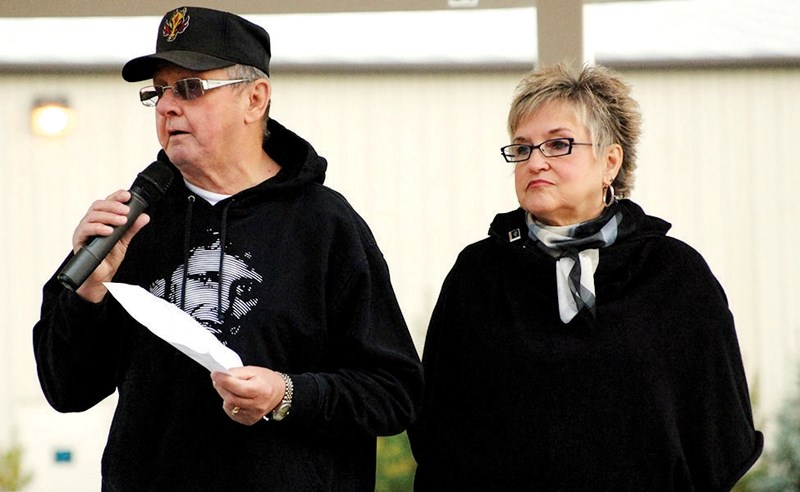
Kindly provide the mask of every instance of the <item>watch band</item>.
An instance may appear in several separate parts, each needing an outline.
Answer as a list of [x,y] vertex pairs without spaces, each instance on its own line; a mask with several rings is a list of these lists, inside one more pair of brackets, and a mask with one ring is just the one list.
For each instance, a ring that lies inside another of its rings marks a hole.
[[285,385],[283,398],[276,408],[274,409],[268,414],[264,416],[264,420],[268,420],[281,421],[288,415],[291,408],[293,396],[293,383],[290,377],[284,373],[278,373],[282,376]]

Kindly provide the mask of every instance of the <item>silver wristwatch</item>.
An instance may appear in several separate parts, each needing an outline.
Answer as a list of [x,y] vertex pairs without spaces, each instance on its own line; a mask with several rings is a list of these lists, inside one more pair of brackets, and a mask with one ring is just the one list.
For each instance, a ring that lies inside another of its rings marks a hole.
[[281,421],[288,415],[292,405],[293,389],[293,383],[290,377],[284,373],[279,373],[283,378],[285,385],[284,395],[281,401],[277,407],[271,411],[271,419],[277,421]]

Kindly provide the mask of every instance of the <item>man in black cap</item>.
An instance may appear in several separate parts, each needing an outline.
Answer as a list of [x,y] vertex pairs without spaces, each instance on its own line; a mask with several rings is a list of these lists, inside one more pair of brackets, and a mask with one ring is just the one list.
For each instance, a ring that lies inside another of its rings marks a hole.
[[[340,195],[323,185],[327,162],[304,140],[267,116],[272,89],[269,78],[270,40],[266,30],[233,14],[202,8],[184,7],[167,12],[159,26],[156,53],[129,61],[121,72],[127,81],[153,80],[139,92],[142,104],[154,107],[161,160],[176,177],[164,196],[141,214],[87,280],[74,290],[62,286],[55,276],[45,285],[41,319],[34,328],[34,345],[40,383],[51,406],[62,412],[84,411],[117,391],[119,399],[102,462],[103,491],[170,490],[374,490],[376,436],[400,433],[414,417],[423,384],[419,360],[391,286],[387,267],[367,225]],[[181,307],[242,358],[244,366],[212,374],[134,321],[106,290],[105,281],[136,284]],[[94,236],[106,236],[127,221],[129,191],[120,190],[94,203],[75,229],[72,251],[77,251]]]

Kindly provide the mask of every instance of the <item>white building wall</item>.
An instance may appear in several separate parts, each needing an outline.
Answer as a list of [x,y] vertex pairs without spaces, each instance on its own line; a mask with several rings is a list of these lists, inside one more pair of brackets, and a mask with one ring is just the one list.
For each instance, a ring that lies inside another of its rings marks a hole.
[[[793,91],[800,85],[800,69],[626,71],[646,118],[634,197],[646,210],[675,224],[672,233],[701,251],[728,292],[752,389],[757,390],[757,419],[770,426],[781,402],[796,386],[800,310],[793,298],[800,267],[792,252],[800,230],[797,219],[799,175],[795,148],[800,102]],[[272,116],[308,139],[329,161],[327,184],[343,193],[369,223],[389,263],[399,300],[421,352],[427,322],[443,279],[462,247],[484,237],[494,213],[515,208],[512,168],[500,158],[498,148],[506,142],[505,117],[514,87],[522,72],[466,72],[356,73],[274,73]],[[153,127],[153,112],[136,101],[136,85],[122,82],[117,74],[33,75],[0,75],[0,184],[0,232],[0,320],[0,449],[15,436],[25,448],[26,467],[36,475],[28,491],[99,490],[99,459],[114,406],[114,397],[83,414],[60,415],[48,407],[38,386],[31,347],[31,328],[38,318],[41,287],[67,253],[75,225],[93,200],[130,185],[136,174],[154,159],[158,147]],[[34,99],[44,96],[65,96],[76,110],[77,123],[71,136],[60,140],[37,139],[28,129],[28,114]],[[72,463],[55,463],[55,451],[72,450]]]
[[800,181],[794,135],[800,128],[800,100],[795,93],[800,74],[796,69],[751,70],[733,71],[714,70],[640,73],[630,75],[646,115],[639,185],[634,196],[652,212],[674,222],[672,234],[694,245],[706,258],[726,290],[736,320],[740,343],[757,411],[756,418],[770,430],[782,401],[798,389],[800,342],[800,310],[796,301],[798,268],[795,243],[800,239],[800,196],[797,192]]

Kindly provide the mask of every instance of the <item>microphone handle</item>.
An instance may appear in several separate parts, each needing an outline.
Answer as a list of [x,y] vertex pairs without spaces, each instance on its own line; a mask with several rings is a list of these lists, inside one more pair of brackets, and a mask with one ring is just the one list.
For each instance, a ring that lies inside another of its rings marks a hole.
[[77,290],[102,262],[105,257],[116,244],[124,233],[129,229],[138,217],[147,207],[147,202],[135,192],[131,190],[131,199],[125,204],[129,206],[126,223],[116,227],[109,236],[96,236],[82,246],[58,274],[57,278],[64,286],[72,290]]

